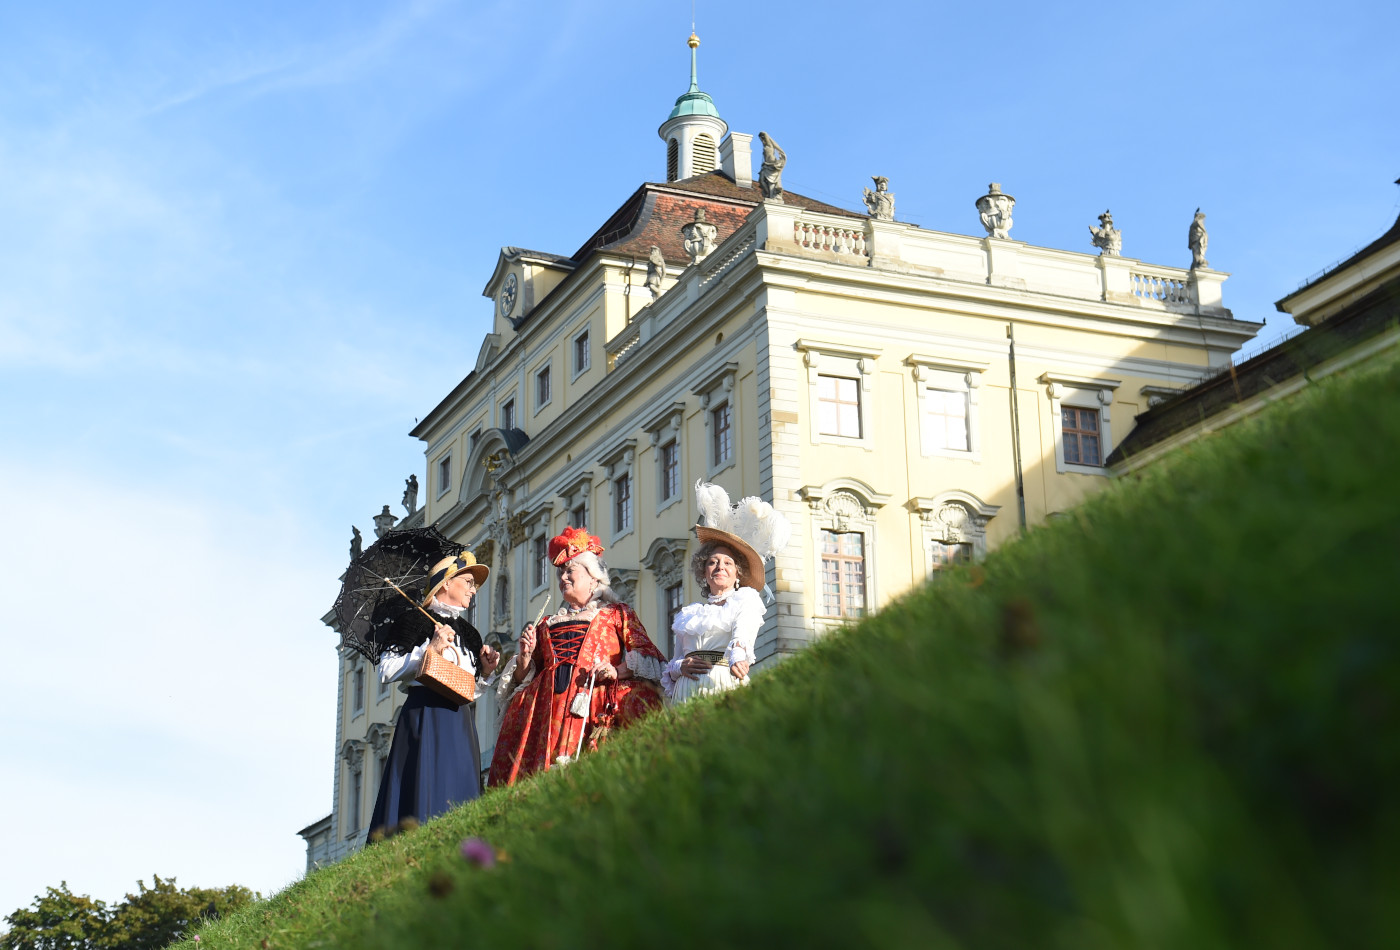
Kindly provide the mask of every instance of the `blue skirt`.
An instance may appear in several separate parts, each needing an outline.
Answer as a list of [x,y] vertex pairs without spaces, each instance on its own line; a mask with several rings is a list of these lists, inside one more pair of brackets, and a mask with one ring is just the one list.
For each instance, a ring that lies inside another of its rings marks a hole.
[[424,686],[411,687],[407,700],[400,710],[369,828],[390,833],[407,817],[424,822],[481,795],[480,755],[473,703],[459,708]]

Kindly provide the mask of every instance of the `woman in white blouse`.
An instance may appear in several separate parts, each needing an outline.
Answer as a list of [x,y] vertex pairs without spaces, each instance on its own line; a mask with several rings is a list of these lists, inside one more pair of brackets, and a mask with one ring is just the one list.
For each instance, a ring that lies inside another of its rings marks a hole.
[[662,685],[671,704],[681,703],[694,696],[725,691],[747,683],[749,669],[756,659],[755,642],[766,611],[760,591],[764,585],[764,556],[770,556],[785,545],[791,528],[785,519],[759,498],[746,498],[731,509],[726,492],[717,485],[696,483],[697,498],[704,523],[694,528],[701,545],[690,561],[691,570],[706,596],[705,600],[682,608],[673,620],[674,654],[662,673]]

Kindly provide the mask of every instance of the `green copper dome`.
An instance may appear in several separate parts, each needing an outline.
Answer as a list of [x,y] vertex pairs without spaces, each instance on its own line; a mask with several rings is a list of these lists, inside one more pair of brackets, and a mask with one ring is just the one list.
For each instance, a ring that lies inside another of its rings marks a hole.
[[691,76],[689,90],[678,98],[668,119],[684,116],[707,116],[719,119],[719,114],[710,96],[699,89],[697,75],[696,51],[699,44],[698,38],[693,32],[687,41],[691,51]]

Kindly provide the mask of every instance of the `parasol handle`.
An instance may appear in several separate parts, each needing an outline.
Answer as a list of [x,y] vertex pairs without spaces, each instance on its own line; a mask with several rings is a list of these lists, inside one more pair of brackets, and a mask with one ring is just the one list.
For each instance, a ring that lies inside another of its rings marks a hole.
[[410,602],[413,606],[436,626],[441,621],[430,614],[427,610],[391,580],[370,570],[366,566],[365,571],[371,574],[388,584],[390,587]]

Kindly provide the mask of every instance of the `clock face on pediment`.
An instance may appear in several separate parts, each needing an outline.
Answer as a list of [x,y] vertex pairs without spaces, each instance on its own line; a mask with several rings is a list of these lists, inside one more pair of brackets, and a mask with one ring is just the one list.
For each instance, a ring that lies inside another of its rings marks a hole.
[[499,295],[499,304],[501,316],[508,317],[513,311],[518,291],[518,283],[516,274],[512,273],[506,277]]

